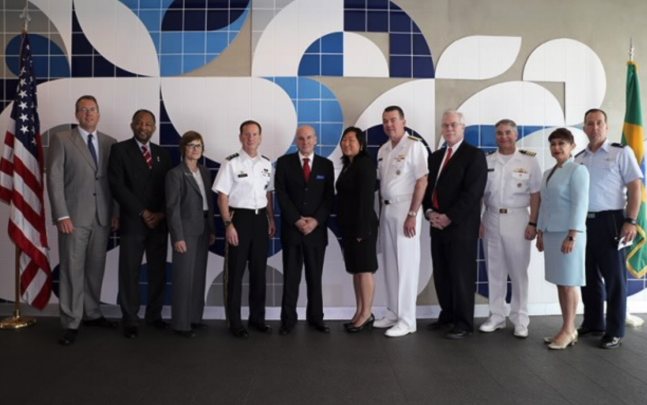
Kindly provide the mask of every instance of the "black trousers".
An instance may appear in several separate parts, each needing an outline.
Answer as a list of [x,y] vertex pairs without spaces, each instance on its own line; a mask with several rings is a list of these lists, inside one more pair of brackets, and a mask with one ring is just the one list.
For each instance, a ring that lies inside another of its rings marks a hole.
[[297,323],[298,317],[296,308],[299,294],[299,286],[301,281],[302,271],[305,263],[305,272],[307,291],[307,301],[306,318],[309,323],[316,324],[323,322],[324,315],[323,310],[322,281],[323,266],[326,246],[313,247],[300,244],[289,246],[283,246],[283,275],[284,276],[281,316],[282,324],[292,328]]
[[[625,331],[627,289],[626,248],[620,251],[617,250],[618,239],[624,222],[624,216],[622,211],[607,211],[591,214],[587,220],[586,273],[586,286],[581,288],[584,307],[584,316],[582,327],[598,330],[605,330],[607,335],[617,337],[624,337]],[[607,314],[605,323],[604,308],[605,294],[607,303]]]
[[458,226],[451,225],[443,230],[431,228],[431,243],[433,267],[433,277],[441,311],[439,318],[440,323],[453,323],[455,328],[473,332],[474,326],[475,286],[477,273],[478,223],[476,227]]
[[166,280],[166,265],[168,238],[168,232],[149,232],[145,234],[137,234],[133,235],[125,234],[120,234],[119,277],[119,302],[124,326],[136,326],[140,323],[138,313],[141,305],[140,278],[140,271],[144,252],[146,252],[148,291],[145,319],[149,323],[162,318],[162,310],[165,298]]
[[232,223],[238,234],[238,246],[226,245],[226,252],[224,268],[225,307],[229,329],[236,331],[243,327],[241,318],[242,282],[245,269],[249,265],[249,306],[250,310],[249,321],[259,323],[265,323],[266,280],[267,262],[267,256],[269,241],[269,225],[266,209],[253,210],[230,208]]

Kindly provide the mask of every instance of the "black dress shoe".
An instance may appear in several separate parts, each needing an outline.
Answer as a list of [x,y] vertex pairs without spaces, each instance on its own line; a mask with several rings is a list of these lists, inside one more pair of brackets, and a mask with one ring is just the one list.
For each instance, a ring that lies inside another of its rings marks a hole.
[[78,331],[77,329],[67,329],[60,338],[58,343],[64,346],[68,346],[74,343],[75,342]]
[[147,322],[148,324],[153,326],[157,329],[161,330],[165,330],[169,328],[170,325],[162,319],[155,319],[155,320],[151,322]]
[[112,329],[117,328],[118,324],[119,323],[115,321],[111,321],[102,316],[102,317],[96,319],[90,320],[85,320],[82,322],[83,326],[96,327],[100,327]]
[[443,328],[448,325],[449,325],[449,323],[443,322],[441,322],[437,320],[437,321],[431,323],[427,325],[427,329],[432,331],[439,330]]
[[586,335],[595,336],[601,336],[603,335],[605,331],[604,330],[600,330],[592,329],[585,327],[581,327],[577,329],[577,331],[579,336],[588,336]]
[[354,323],[352,322],[345,322],[343,325],[344,329],[348,329],[349,327],[354,326]]
[[138,333],[138,330],[136,326],[125,326],[123,330],[123,333],[125,337],[129,339],[133,339],[137,337]]
[[191,330],[187,331],[174,330],[174,333],[182,337],[189,338],[195,338],[196,336],[196,334],[192,331]]
[[259,322],[249,321],[248,323],[248,327],[256,330],[262,333],[270,333],[272,332],[272,328],[270,325],[263,322]]
[[323,333],[328,333],[330,332],[330,328],[323,322],[318,322],[320,323],[310,323],[309,325],[316,330]]
[[231,330],[232,335],[240,339],[248,339],[250,335],[249,335],[248,331],[244,328],[242,328],[235,330]]
[[206,330],[208,329],[208,325],[204,323],[200,322],[201,323],[191,323],[191,328],[194,330]]
[[375,321],[375,317],[372,313],[371,315],[362,325],[358,326],[356,326],[353,324],[345,330],[349,333],[356,333],[360,332],[364,330],[372,330],[374,321]]
[[288,335],[292,331],[292,327],[285,325],[282,324],[280,327],[279,331],[279,335]]
[[619,337],[615,337],[604,335],[606,336],[603,336],[600,342],[599,347],[605,349],[615,349],[619,347],[620,345],[621,338]]
[[462,339],[472,334],[472,332],[456,328],[455,328],[445,334],[445,338],[449,339],[456,340]]

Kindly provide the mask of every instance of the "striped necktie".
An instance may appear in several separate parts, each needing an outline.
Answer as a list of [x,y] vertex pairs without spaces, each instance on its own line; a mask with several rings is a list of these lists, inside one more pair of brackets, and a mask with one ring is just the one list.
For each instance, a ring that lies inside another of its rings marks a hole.
[[148,164],[149,169],[152,168],[153,162],[151,154],[149,150],[146,146],[142,146],[142,151],[147,164]]

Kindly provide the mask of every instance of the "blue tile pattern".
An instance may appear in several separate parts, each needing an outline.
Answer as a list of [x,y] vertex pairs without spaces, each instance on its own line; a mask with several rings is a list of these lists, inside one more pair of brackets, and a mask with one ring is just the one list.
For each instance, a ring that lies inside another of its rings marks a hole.
[[435,70],[431,51],[424,36],[417,25],[409,15],[391,1],[385,0],[344,0],[344,30],[350,32],[366,32],[389,33],[389,49],[390,77],[407,78],[435,78]]
[[339,77],[343,76],[343,54],[344,50],[343,43],[343,32],[337,32],[323,36],[312,43],[306,50],[301,60],[298,71],[298,76],[335,76]]

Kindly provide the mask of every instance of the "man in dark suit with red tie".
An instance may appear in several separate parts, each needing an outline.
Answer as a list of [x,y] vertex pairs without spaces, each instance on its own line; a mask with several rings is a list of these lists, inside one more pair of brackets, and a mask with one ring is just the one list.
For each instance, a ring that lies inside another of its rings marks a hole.
[[155,115],[147,110],[138,110],[133,116],[131,127],[134,135],[131,139],[117,143],[112,148],[109,165],[109,179],[111,191],[121,208],[121,222],[119,268],[119,302],[122,312],[124,336],[128,338],[134,338],[138,335],[140,300],[140,270],[144,253],[146,251],[148,283],[148,298],[145,321],[159,329],[165,329],[169,326],[162,318],[162,310],[164,302],[166,282],[166,265],[168,232],[165,215],[165,176],[172,166],[170,153],[165,149],[149,141],[156,129]]
[[474,299],[477,268],[476,263],[478,236],[480,223],[480,202],[484,192],[487,180],[487,164],[484,152],[464,141],[465,126],[462,114],[451,109],[443,113],[441,129],[447,147],[438,150],[430,156],[428,186],[424,201],[425,214],[431,225],[431,241],[434,282],[441,310],[438,320],[428,326],[430,330],[439,329],[446,325],[453,325],[453,329],[445,334],[446,339],[460,339],[473,333],[474,317]]
[[329,333],[329,329],[324,322],[322,290],[322,277],[325,252],[328,242],[326,222],[332,209],[334,194],[334,171],[332,161],[313,153],[317,142],[317,136],[312,126],[302,126],[297,129],[296,141],[298,152],[280,157],[277,162],[275,180],[275,192],[280,206],[284,285],[282,302],[280,335],[288,335],[294,327],[298,319],[296,309],[302,270],[304,264],[307,287],[307,303],[306,318],[310,326],[323,333]]

